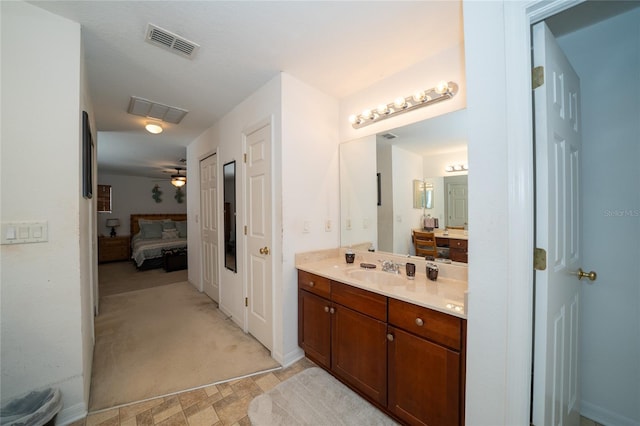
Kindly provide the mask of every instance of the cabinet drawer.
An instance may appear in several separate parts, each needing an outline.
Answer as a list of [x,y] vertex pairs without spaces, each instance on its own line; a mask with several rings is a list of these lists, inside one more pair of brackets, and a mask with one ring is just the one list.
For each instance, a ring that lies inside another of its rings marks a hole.
[[331,283],[331,300],[337,303],[374,318],[384,322],[387,320],[387,297],[345,284],[333,281]]
[[458,239],[450,239],[450,248],[454,248],[467,249],[468,245],[468,240]]
[[330,281],[329,279],[322,277],[304,271],[298,270],[298,284],[299,288],[316,294],[322,297],[329,298],[331,290]]
[[412,333],[453,349],[460,351],[462,344],[462,320],[459,318],[409,303],[393,299],[389,299],[389,323]]

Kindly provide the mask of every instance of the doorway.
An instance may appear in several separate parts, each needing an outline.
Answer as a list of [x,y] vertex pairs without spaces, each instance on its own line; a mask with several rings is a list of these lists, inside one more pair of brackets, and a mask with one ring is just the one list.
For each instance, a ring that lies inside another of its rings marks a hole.
[[[640,198],[636,189],[640,181],[637,163],[640,158],[638,118],[640,114],[639,52],[640,42],[637,23],[640,19],[640,10],[637,6],[633,9],[605,11],[602,6],[587,2],[546,19],[560,46],[580,76],[582,92],[582,171],[580,178],[583,220],[580,225],[583,264],[587,271],[594,269],[599,275],[594,283],[581,279],[580,292],[581,303],[578,325],[580,333],[578,374],[580,378],[581,414],[602,424],[635,424],[639,421],[637,408],[640,392],[637,380],[640,354],[640,298],[637,286],[640,276],[637,260],[640,256],[637,240],[639,234]],[[611,97],[610,82],[620,82],[625,88],[616,96]]]

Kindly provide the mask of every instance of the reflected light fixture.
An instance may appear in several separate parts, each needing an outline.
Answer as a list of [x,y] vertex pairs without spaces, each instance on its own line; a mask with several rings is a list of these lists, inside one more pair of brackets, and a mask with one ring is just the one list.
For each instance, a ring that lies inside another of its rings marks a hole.
[[385,119],[393,116],[453,98],[458,93],[458,85],[454,82],[441,81],[436,87],[426,90],[420,90],[409,96],[396,98],[393,102],[386,104],[380,104],[376,109],[366,109],[361,114],[349,116],[349,121],[352,125],[352,127],[357,129]]
[[156,123],[151,122],[147,122],[145,126],[145,129],[149,132],[153,134],[158,134],[162,132],[163,130],[162,126]]
[[468,171],[468,165],[466,164],[457,164],[453,165],[450,165],[446,167],[445,166],[445,171],[448,172],[457,172]]
[[180,168],[176,168],[177,172],[177,174],[175,174],[171,175],[171,184],[178,188],[180,188],[186,184],[186,176],[182,175],[180,173],[182,169]]

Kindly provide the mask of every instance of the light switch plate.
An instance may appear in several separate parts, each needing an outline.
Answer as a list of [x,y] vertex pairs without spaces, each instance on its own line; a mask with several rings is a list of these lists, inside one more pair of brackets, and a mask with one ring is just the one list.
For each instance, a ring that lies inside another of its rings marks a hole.
[[48,242],[48,221],[21,221],[19,222],[2,222],[0,229],[1,229],[1,235],[0,244],[6,245],[32,243]]

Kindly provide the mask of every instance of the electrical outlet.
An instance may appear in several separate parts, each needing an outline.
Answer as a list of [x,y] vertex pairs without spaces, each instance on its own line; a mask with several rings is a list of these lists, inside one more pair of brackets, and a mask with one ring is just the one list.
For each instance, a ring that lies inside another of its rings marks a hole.
[[306,220],[303,223],[303,233],[310,233],[310,229],[311,225],[310,226],[310,221]]
[[325,231],[327,232],[331,232],[332,230],[332,224],[331,220],[327,219],[325,222]]
[[351,220],[352,219],[348,218],[346,220],[346,230],[352,230],[352,227]]

